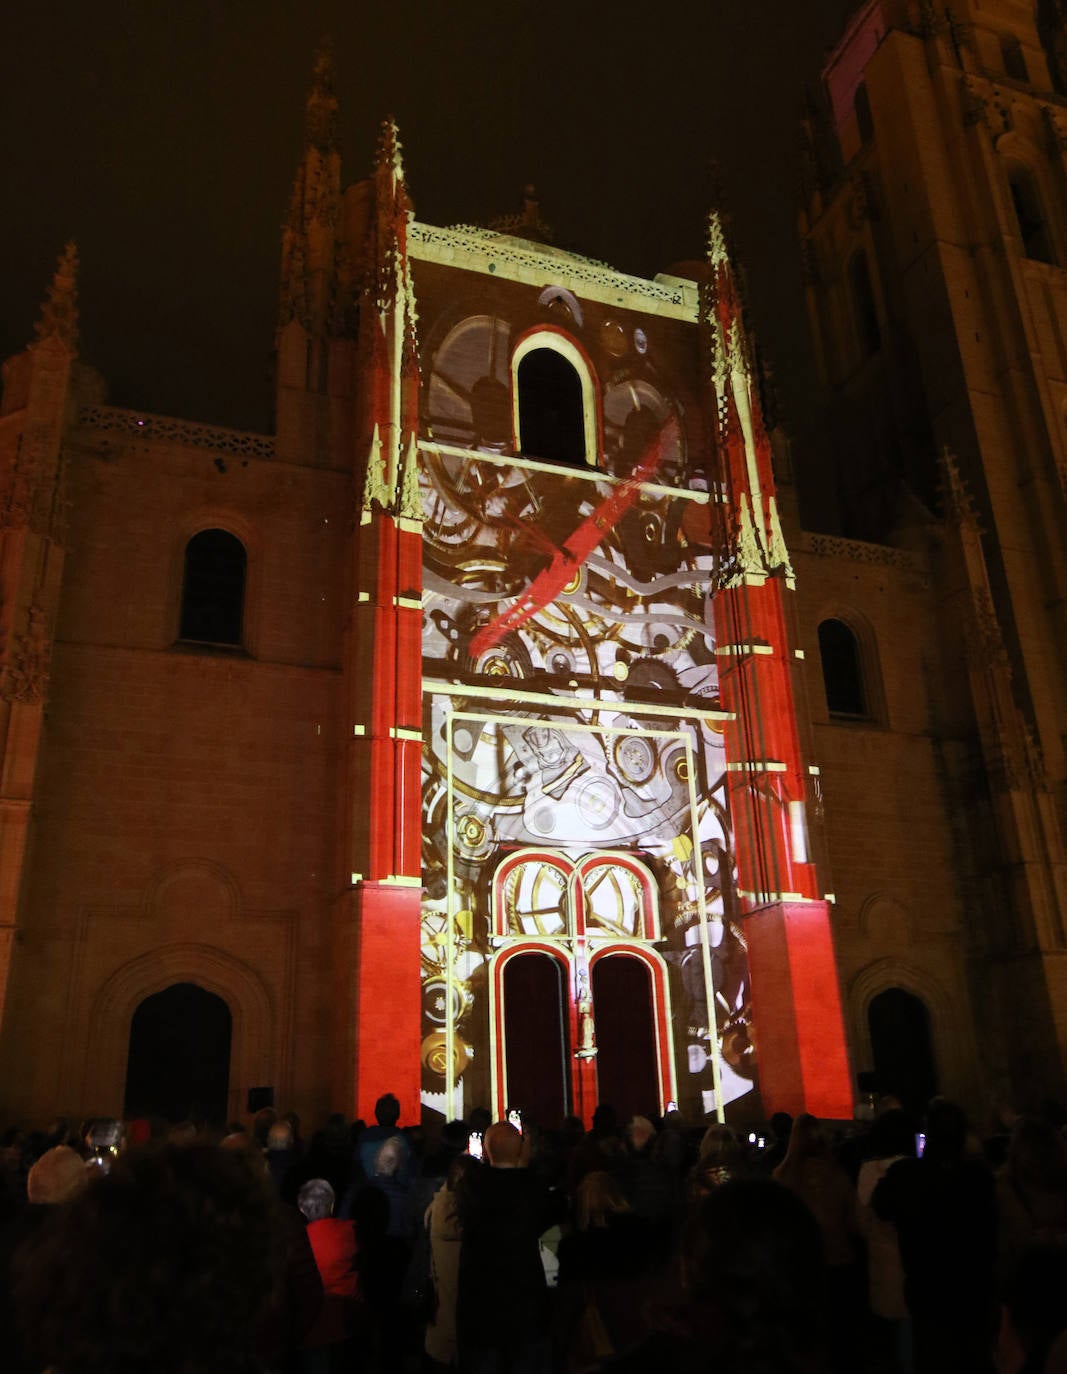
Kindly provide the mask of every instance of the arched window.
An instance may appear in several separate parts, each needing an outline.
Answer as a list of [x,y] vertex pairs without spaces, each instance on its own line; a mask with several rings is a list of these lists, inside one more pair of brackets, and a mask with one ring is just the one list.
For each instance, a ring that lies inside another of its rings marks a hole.
[[245,549],[240,540],[225,530],[207,529],[196,534],[186,545],[179,635],[180,639],[194,642],[238,646],[242,643],[245,578],[247,561]]
[[875,1074],[880,1092],[896,1096],[906,1108],[915,1113],[920,1113],[937,1090],[937,1077],[927,1008],[920,998],[900,987],[889,987],[875,996],[868,1006],[868,1020]]
[[1028,83],[1029,77],[1025,58],[1020,41],[1016,35],[1002,35],[1000,41],[1002,58],[1005,75],[1014,80]]
[[1033,173],[1021,163],[1015,163],[1008,168],[1008,181],[1019,233],[1022,241],[1024,256],[1029,259],[1052,264],[1054,260],[1045,212]]
[[862,719],[870,714],[864,686],[858,642],[851,628],[840,619],[826,619],[818,627],[818,641],[828,710],[831,716]]
[[533,347],[519,358],[516,374],[519,446],[523,456],[572,465],[584,465],[588,459],[585,393],[581,376],[571,361],[554,346]]
[[858,342],[863,356],[870,357],[878,351],[881,345],[881,333],[875,299],[865,251],[859,250],[851,259],[848,269],[848,277],[852,300]]
[[864,144],[869,143],[874,138],[874,129],[869,97],[865,83],[861,82],[856,91],[854,101],[854,106],[858,130],[861,139]]

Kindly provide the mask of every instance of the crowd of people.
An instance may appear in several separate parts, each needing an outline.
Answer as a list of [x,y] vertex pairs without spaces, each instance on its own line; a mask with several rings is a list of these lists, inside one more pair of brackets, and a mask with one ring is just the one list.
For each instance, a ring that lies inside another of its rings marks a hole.
[[494,1123],[482,1109],[435,1132],[401,1123],[396,1097],[384,1095],[369,1126],[334,1115],[305,1142],[298,1118],[264,1110],[250,1122],[211,1132],[192,1122],[57,1122],[41,1133],[8,1130],[0,1140],[0,1369],[20,1374],[352,1374],[458,1368],[462,1374],[561,1374],[658,1369],[744,1374],[1067,1374],[1067,1143],[1062,1116],[1053,1104],[981,1140],[954,1103],[934,1101],[920,1124],[889,1100],[869,1122],[844,1126],[779,1115],[762,1130],[741,1135],[720,1122],[687,1125],[677,1112],[621,1123],[601,1104],[588,1131],[573,1117],[553,1132],[515,1118]]

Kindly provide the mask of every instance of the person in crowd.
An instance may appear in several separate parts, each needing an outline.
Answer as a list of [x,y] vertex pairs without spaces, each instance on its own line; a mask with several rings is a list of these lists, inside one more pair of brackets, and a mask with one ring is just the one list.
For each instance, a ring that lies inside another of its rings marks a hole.
[[619,1134],[617,1114],[614,1107],[607,1103],[600,1103],[594,1111],[591,1128],[577,1144],[571,1153],[568,1165],[567,1188],[570,1195],[574,1195],[584,1175],[595,1170],[611,1169],[619,1165],[624,1153],[624,1148]]
[[29,1169],[27,1177],[27,1203],[0,1232],[0,1358],[11,1374],[40,1374],[31,1365],[16,1328],[12,1291],[18,1254],[56,1207],[72,1200],[84,1190],[91,1178],[85,1162],[77,1150],[60,1144],[44,1152]]
[[668,1370],[676,1374],[826,1374],[824,1351],[826,1336],[825,1279],[820,1228],[808,1209],[792,1191],[765,1177],[732,1180],[713,1190],[697,1207],[683,1234],[676,1296],[670,1304],[651,1311],[651,1331],[636,1348],[611,1364],[612,1374],[647,1374],[647,1370]]
[[1007,1287],[997,1354],[997,1374],[1067,1374],[1067,1245],[1038,1243],[1026,1250],[1018,1259]]
[[323,1286],[307,1234],[306,1221],[296,1206],[279,1199],[264,1154],[253,1145],[249,1147],[244,1137],[227,1137],[220,1148],[240,1159],[268,1190],[275,1204],[274,1223],[279,1259],[276,1284],[258,1322],[255,1349],[268,1371],[291,1371],[299,1361],[301,1350],[318,1317],[323,1301]]
[[238,1374],[255,1369],[253,1344],[257,1320],[272,1290],[278,1255],[275,1207],[266,1181],[236,1153],[198,1144],[138,1149],[117,1157],[108,1173],[96,1172],[83,1192],[60,1206],[23,1251],[15,1297],[27,1340],[39,1368],[58,1374],[159,1374]]
[[400,1102],[394,1094],[386,1093],[376,1101],[374,1111],[377,1124],[364,1129],[359,1137],[354,1160],[358,1165],[363,1177],[368,1180],[373,1179],[378,1150],[386,1140],[396,1138],[400,1140],[401,1157],[398,1172],[402,1181],[406,1181],[409,1175],[409,1164],[410,1148],[399,1126],[400,1114]]
[[407,1180],[401,1176],[401,1169],[406,1157],[401,1137],[395,1136],[386,1139],[377,1150],[368,1186],[379,1190],[387,1199],[389,1206],[389,1217],[386,1234],[391,1238],[409,1241],[411,1236],[406,1202],[409,1190]]
[[280,1198],[287,1202],[295,1202],[295,1191],[291,1186],[289,1176],[299,1164],[299,1157],[295,1149],[292,1125],[284,1119],[277,1121],[269,1127],[265,1156],[270,1176]]
[[433,1295],[427,1317],[424,1346],[427,1359],[432,1365],[453,1366],[457,1358],[456,1316],[459,1278],[459,1262],[462,1240],[460,1210],[465,1181],[471,1173],[483,1166],[468,1154],[459,1154],[452,1161],[445,1181],[435,1194],[427,1210],[426,1218],[431,1250],[430,1271]]
[[524,1137],[509,1122],[497,1122],[486,1131],[483,1142],[485,1166],[472,1173],[463,1192],[460,1219],[463,1238],[460,1253],[457,1310],[457,1335],[460,1367],[468,1374],[485,1374],[497,1370],[533,1371],[544,1368],[548,1357],[548,1304],[546,1282],[539,1251],[539,1238],[552,1219],[544,1189],[528,1168]]
[[318,1319],[304,1341],[303,1374],[317,1374],[330,1369],[332,1356],[341,1354],[345,1344],[356,1332],[360,1297],[357,1267],[357,1243],[354,1223],[334,1218],[336,1195],[328,1180],[317,1178],[304,1183],[298,1192],[298,1207],[307,1222],[307,1236],[323,1286],[323,1300]]
[[769,1121],[770,1133],[769,1143],[760,1161],[762,1167],[770,1176],[783,1161],[788,1148],[793,1125],[793,1118],[790,1113],[780,1111],[773,1113]]
[[257,1148],[264,1152],[268,1147],[268,1138],[270,1129],[278,1119],[276,1111],[273,1107],[263,1107],[258,1110],[253,1117],[252,1134],[254,1142]]
[[575,1227],[560,1240],[557,1302],[554,1320],[555,1344],[563,1364],[576,1373],[591,1364],[632,1349],[644,1335],[643,1310],[665,1257],[652,1221],[632,1210],[616,1178],[607,1171],[594,1171],[583,1177],[575,1201]]
[[1009,1283],[1021,1258],[1032,1246],[1040,1244],[1067,1244],[1067,1141],[1046,1119],[1039,1117],[1019,1117],[1014,1124],[1004,1166],[997,1175],[998,1237],[998,1269],[1002,1285]]
[[700,1143],[697,1162],[690,1171],[688,1193],[690,1206],[697,1204],[713,1189],[744,1174],[744,1158],[741,1146],[735,1132],[723,1123],[713,1122],[707,1129]]
[[904,1290],[904,1276],[896,1230],[893,1225],[876,1214],[871,1204],[874,1190],[895,1163],[915,1156],[915,1122],[902,1108],[895,1108],[884,1112],[875,1119],[868,1140],[869,1158],[861,1164],[857,1184],[857,1221],[867,1249],[868,1298],[873,1320],[873,1339],[882,1359],[894,1362],[904,1374],[911,1368],[911,1330]]
[[622,1192],[630,1210],[654,1224],[669,1230],[672,1222],[675,1198],[672,1173],[656,1152],[657,1132],[651,1121],[642,1116],[634,1116],[626,1128],[624,1148],[614,1166]]
[[921,1158],[904,1158],[892,1165],[871,1196],[875,1213],[896,1226],[905,1281],[905,1295],[913,1327],[915,1374],[945,1374],[957,1370],[983,1374],[992,1368],[992,1347],[996,1330],[995,1275],[997,1216],[993,1176],[982,1158],[967,1155],[968,1118],[957,1105],[939,1098],[930,1105],[927,1118],[925,1151]]
[[795,1119],[786,1155],[772,1176],[796,1194],[813,1213],[822,1234],[830,1303],[831,1366],[843,1372],[850,1369],[861,1330],[865,1296],[863,1278],[859,1263],[857,1223],[854,1192],[850,1180],[834,1159],[825,1129],[815,1117],[804,1112]]

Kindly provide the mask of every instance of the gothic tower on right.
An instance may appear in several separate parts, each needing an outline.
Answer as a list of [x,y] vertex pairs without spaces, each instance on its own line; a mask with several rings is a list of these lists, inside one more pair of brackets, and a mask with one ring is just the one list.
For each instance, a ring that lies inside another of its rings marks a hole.
[[828,481],[825,527],[844,540],[920,551],[927,569],[931,635],[915,674],[924,707],[915,729],[930,740],[951,835],[977,1044],[992,1081],[1008,1085],[1017,1099],[1063,1091],[1067,1046],[1067,437],[1067,41],[1061,4],[1011,0],[871,0],[855,12],[823,72],[824,97],[806,121],[807,165],[801,221],[809,306],[820,378],[819,435]]

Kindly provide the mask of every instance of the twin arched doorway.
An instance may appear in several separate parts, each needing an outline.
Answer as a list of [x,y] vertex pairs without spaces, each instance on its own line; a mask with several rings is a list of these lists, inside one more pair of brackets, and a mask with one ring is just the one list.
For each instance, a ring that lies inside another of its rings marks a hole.
[[[554,952],[533,950],[514,953],[502,969],[503,1041],[500,1055],[506,1102],[542,1125],[556,1128],[571,1113],[588,1115],[594,1105],[582,1099],[590,1085],[571,1067],[592,1049],[582,1047],[582,1012],[576,1026],[572,1022],[566,962]],[[612,1105],[621,1121],[662,1110],[663,1100],[659,1041],[654,1016],[653,970],[647,962],[624,951],[594,957],[590,964],[591,1008],[595,1010],[595,1102]]]
[[160,1116],[173,1122],[186,1119],[222,1124],[227,1119],[233,1018],[225,999],[190,982],[177,982],[142,1000],[136,1009],[131,1020],[123,1112],[126,1117]]

